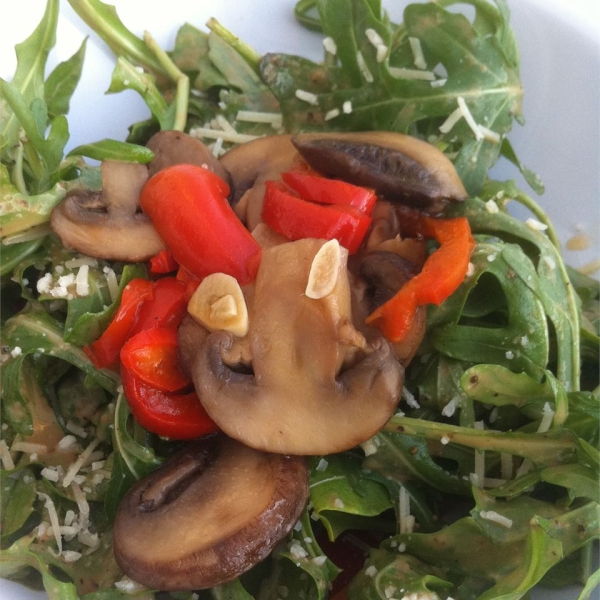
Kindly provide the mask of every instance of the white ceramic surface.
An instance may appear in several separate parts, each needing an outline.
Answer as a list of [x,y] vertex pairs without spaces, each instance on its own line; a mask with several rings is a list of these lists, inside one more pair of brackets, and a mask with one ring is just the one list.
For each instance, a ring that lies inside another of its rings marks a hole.
[[[553,218],[563,242],[581,232],[588,236],[592,246],[584,251],[566,253],[568,261],[575,266],[586,265],[600,255],[600,1],[596,0],[509,0],[513,23],[521,51],[523,84],[525,91],[524,109],[526,125],[516,127],[510,137],[522,161],[541,176],[546,185],[546,193],[539,200]],[[320,36],[304,30],[295,23],[292,14],[293,0],[203,0],[193,3],[188,0],[170,0],[166,4],[147,0],[113,0],[124,23],[139,35],[146,29],[166,48],[172,47],[178,26],[187,21],[201,28],[211,15],[261,52],[282,51],[306,55],[316,59],[321,57]],[[83,79],[73,99],[70,118],[71,136],[69,147],[107,137],[124,139],[129,124],[147,116],[148,112],[138,96],[131,92],[106,96],[114,59],[101,41],[84,25],[63,0],[56,48],[50,56],[50,67],[67,58],[78,48],[84,36],[90,35]],[[41,17],[45,3],[41,0],[11,2],[10,11],[4,11],[0,23],[0,77],[11,79],[14,70],[14,45],[27,37]],[[46,597],[0,579],[0,598],[8,600],[27,600]],[[577,588],[555,592],[544,590],[533,593],[533,600],[571,600],[577,597]],[[497,179],[513,178],[525,186],[513,167],[501,161],[493,170]],[[406,0],[391,2],[384,2],[393,19],[399,20]]]

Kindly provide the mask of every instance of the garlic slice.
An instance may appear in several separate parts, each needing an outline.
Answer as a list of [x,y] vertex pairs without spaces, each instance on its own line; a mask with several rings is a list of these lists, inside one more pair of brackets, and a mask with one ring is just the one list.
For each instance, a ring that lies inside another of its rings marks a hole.
[[334,290],[340,271],[342,259],[340,245],[336,238],[323,244],[315,256],[312,263],[308,278],[308,281],[305,293],[308,298],[315,299],[324,298]]
[[192,296],[188,304],[188,312],[194,320],[210,331],[227,331],[238,337],[244,337],[248,331],[249,323],[247,305],[241,287],[235,278],[224,273],[215,273],[206,277],[200,284]]

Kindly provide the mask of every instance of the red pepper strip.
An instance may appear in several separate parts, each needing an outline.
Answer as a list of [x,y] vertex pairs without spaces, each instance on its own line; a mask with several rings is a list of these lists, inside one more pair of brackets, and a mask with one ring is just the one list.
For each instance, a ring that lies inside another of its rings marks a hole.
[[178,270],[179,266],[177,262],[169,251],[165,249],[154,256],[150,259],[150,271],[154,274],[164,274],[171,273]]
[[267,180],[262,212],[263,221],[269,226],[289,239],[294,240],[306,238],[337,239],[342,246],[346,247],[351,254],[358,250],[371,223],[372,219],[351,206],[334,205],[326,206],[306,201],[293,194],[283,183]]
[[118,365],[119,353],[137,319],[143,303],[151,298],[153,294],[153,285],[151,281],[140,279],[132,279],[123,290],[119,307],[108,326],[99,339],[82,349],[97,368],[115,367]]
[[191,275],[183,268],[179,268],[175,278],[186,286],[186,297],[188,302],[195,291],[201,282],[202,281]]
[[177,329],[155,328],[138,333],[129,339],[122,348],[120,355],[122,367],[132,372],[146,384],[164,392],[176,392],[192,384],[179,370],[178,347],[178,336]]
[[297,171],[281,173],[283,181],[303,199],[323,204],[351,206],[366,214],[370,215],[377,198],[373,190],[361,187],[339,180],[329,179],[319,175]]
[[178,164],[163,169],[150,178],[143,188],[140,197],[140,204],[143,210],[150,218],[156,230],[177,262],[194,276],[201,279],[214,272],[222,272],[235,277],[242,286],[255,279],[261,257],[261,247],[237,217],[227,200],[229,188],[225,182],[209,170],[196,165]]
[[463,281],[466,275],[471,253],[475,246],[467,218],[438,219],[425,216],[411,209],[401,209],[401,225],[403,232],[414,236],[418,235],[433,238],[440,243],[440,247],[428,257],[420,273],[410,280],[389,300],[377,309],[366,319],[366,323],[377,326],[389,341],[398,342],[407,334],[418,306],[431,303],[439,305],[455,291]]
[[153,297],[144,303],[140,309],[138,317],[129,334],[129,338],[142,331],[155,328],[177,328],[186,314],[188,299],[186,295],[186,286],[174,277],[164,277],[153,283]]
[[134,418],[146,429],[163,437],[182,440],[193,439],[217,431],[218,427],[207,414],[195,393],[182,394],[172,394],[158,390],[147,385],[132,372],[125,368],[121,368],[121,375],[124,392]]

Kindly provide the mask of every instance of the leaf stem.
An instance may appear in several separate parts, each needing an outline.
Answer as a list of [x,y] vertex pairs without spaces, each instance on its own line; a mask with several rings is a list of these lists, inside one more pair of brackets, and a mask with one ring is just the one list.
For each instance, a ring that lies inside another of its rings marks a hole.
[[176,82],[177,88],[175,102],[175,115],[173,129],[179,131],[184,131],[187,120],[189,95],[190,88],[188,76],[183,73],[173,62],[166,52],[160,46],[147,30],[144,33],[144,41],[148,47],[154,54],[161,65],[171,79]]
[[235,50],[239,53],[242,57],[252,68],[257,73],[259,73],[259,64],[262,57],[256,50],[241,40],[214,18],[211,18],[207,21],[206,25],[211,31],[220,37],[230,45]]

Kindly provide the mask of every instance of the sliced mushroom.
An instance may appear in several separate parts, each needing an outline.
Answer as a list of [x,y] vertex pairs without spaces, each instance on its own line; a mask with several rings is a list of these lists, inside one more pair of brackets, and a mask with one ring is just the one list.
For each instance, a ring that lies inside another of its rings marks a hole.
[[[354,296],[353,300],[354,320],[362,325],[358,328],[368,340],[380,334],[380,331],[365,324],[365,318],[381,305],[391,298],[418,272],[418,267],[407,258],[395,252],[384,250],[379,250],[366,253],[360,257],[357,269],[358,280],[353,285]],[[408,333],[401,341],[392,344],[395,354],[405,368],[417,351],[424,337],[426,322],[426,307],[419,307],[416,312],[415,317]]]
[[223,166],[206,145],[199,140],[183,132],[168,130],[159,132],[150,138],[146,146],[154,152],[154,157],[148,165],[149,175],[151,176],[160,170],[175,164],[192,164],[200,166],[204,166],[226,181],[229,181],[229,174]]
[[149,219],[140,209],[138,200],[140,192],[148,177],[148,171],[146,166],[134,163],[114,161],[105,161],[101,164],[103,192],[94,192],[87,190],[76,190],[71,193],[53,210],[50,223],[52,229],[58,236],[65,247],[75,249],[86,255],[98,258],[131,262],[137,262],[146,260],[163,249],[164,245]]
[[290,169],[302,160],[292,143],[289,135],[276,135],[261,138],[238,146],[230,150],[219,159],[230,175],[231,201],[237,215],[247,226],[252,231],[262,222],[261,216],[266,180],[281,180],[280,174]]
[[234,579],[267,557],[277,543],[288,534],[299,518],[308,497],[308,471],[303,458],[259,452],[218,434],[190,444],[151,474],[136,483],[127,493],[119,506],[114,525],[114,553],[118,564],[127,576],[151,589],[166,590],[188,590],[209,588]]
[[[379,336],[368,347],[352,325],[349,281],[346,267],[347,253],[343,248],[343,265],[332,292],[323,298],[309,298],[305,292],[313,259],[325,242],[321,240],[305,239],[272,247],[264,251],[256,282],[248,337],[239,341],[227,332],[215,332],[205,338],[196,356],[192,376],[198,396],[209,414],[226,434],[254,448],[277,453],[314,455],[338,452],[351,448],[373,436],[391,416],[399,399],[404,373],[389,343]],[[250,350],[252,372],[239,368],[240,344],[247,344]]]
[[420,207],[437,214],[449,201],[466,200],[467,193],[451,161],[434,146],[411,136],[390,132],[362,132],[358,133],[302,134],[292,137],[291,141],[308,164],[325,176],[342,179],[351,183],[375,189],[378,194],[392,200]]

